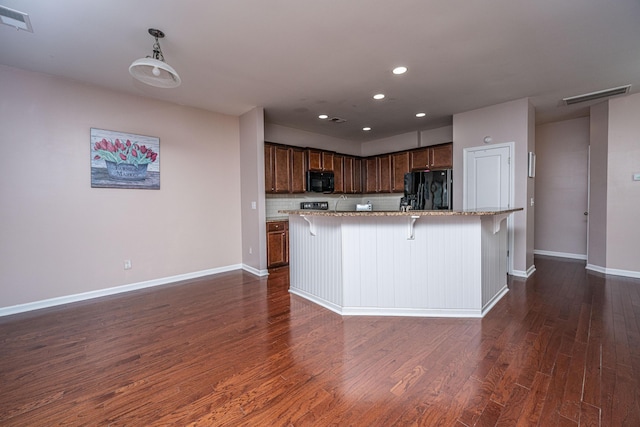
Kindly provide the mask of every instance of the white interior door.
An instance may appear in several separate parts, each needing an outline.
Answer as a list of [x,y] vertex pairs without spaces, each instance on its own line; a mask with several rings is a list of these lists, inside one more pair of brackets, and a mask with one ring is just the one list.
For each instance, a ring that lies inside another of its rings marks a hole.
[[[504,208],[512,207],[513,172],[511,154],[514,150],[513,143],[469,148],[464,150],[463,209]],[[513,219],[511,214],[507,220],[507,267],[510,274],[513,270],[513,257],[508,256],[513,253],[514,240],[513,235]]]
[[511,204],[510,195],[511,191],[510,164],[511,150],[509,146],[496,146],[494,147],[482,147],[466,150],[465,157],[466,170],[465,177],[466,190],[464,200],[464,209],[503,208],[509,208]]

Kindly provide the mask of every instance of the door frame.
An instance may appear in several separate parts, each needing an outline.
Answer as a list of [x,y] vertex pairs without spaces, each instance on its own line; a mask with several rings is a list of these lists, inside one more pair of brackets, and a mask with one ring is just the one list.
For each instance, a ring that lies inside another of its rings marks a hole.
[[585,213],[587,217],[586,232],[586,249],[585,253],[587,264],[589,263],[589,245],[590,223],[590,206],[591,182],[590,178],[591,174],[591,147],[589,143],[587,153],[587,204]]
[[[467,157],[469,153],[477,151],[484,151],[494,149],[509,148],[509,196],[508,207],[512,207],[515,200],[515,162],[514,158],[515,150],[515,142],[506,142],[506,143],[469,147],[463,148],[463,209],[466,210],[467,206],[466,196],[467,192]],[[507,240],[508,252],[507,273],[513,275],[514,243],[514,215],[507,216]]]

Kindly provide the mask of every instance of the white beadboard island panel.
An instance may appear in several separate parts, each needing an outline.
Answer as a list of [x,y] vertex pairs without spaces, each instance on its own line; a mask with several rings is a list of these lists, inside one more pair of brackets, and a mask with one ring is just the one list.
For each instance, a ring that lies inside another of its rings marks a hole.
[[[289,211],[290,237],[290,291],[343,315],[435,316],[440,317],[482,317],[507,292],[506,227],[497,228],[492,213],[463,213],[443,215],[441,210],[432,215],[395,214],[383,215],[379,213],[357,214],[321,212]],[[498,211],[503,215],[511,211]]]

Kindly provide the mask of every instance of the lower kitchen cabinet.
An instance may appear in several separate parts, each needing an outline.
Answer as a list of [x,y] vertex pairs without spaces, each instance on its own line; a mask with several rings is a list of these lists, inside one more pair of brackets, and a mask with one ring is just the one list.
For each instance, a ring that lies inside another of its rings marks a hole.
[[267,268],[273,268],[288,265],[289,263],[289,246],[288,225],[288,221],[271,221],[267,223]]

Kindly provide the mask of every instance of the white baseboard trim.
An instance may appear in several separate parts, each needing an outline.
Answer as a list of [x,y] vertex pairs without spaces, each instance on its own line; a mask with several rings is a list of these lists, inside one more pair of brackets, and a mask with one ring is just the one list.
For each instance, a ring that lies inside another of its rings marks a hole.
[[140,282],[109,288],[42,300],[28,303],[5,307],[0,307],[0,317],[66,304],[81,301],[112,295],[150,287],[159,286],[225,272],[238,270],[244,267],[240,264],[226,266],[188,273]]
[[621,276],[625,277],[634,278],[640,278],[640,271],[625,270],[608,268],[603,267],[591,264],[587,264],[585,269],[589,270],[609,275]]
[[492,309],[502,298],[509,290],[507,285],[505,283],[505,286],[484,306],[481,312],[482,317]]
[[259,277],[264,277],[269,275],[269,274],[268,270],[260,270],[245,264],[242,264],[242,268],[243,270],[255,275]]
[[537,249],[533,251],[534,255],[540,255],[556,257],[567,258],[581,260],[587,260],[587,254],[577,254],[561,252],[550,251],[542,250],[537,250]]
[[512,276],[524,278],[529,278],[536,270],[535,265],[531,265],[526,271],[518,270],[513,270],[511,273]]
[[414,317],[443,317],[466,318],[481,318],[509,291],[506,286],[492,300],[484,309],[438,309],[416,308],[391,308],[369,307],[346,307],[338,305],[301,290],[290,287],[289,292],[314,303],[342,316],[391,316]]

